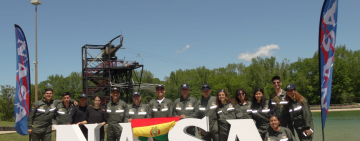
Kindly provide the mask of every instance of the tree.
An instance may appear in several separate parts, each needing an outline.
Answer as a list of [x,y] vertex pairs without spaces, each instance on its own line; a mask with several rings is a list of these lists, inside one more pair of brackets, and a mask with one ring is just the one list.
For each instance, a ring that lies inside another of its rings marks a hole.
[[1,85],[0,105],[0,120],[10,121],[14,121],[14,106],[15,92],[15,88],[12,86],[8,85],[4,86],[5,85]]

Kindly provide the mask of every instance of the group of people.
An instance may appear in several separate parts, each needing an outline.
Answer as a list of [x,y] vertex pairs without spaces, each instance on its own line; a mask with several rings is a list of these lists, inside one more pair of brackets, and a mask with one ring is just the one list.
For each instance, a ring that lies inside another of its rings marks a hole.
[[[206,116],[209,118],[209,133],[198,127],[198,133],[204,141],[227,141],[230,128],[230,124],[225,120],[230,119],[253,119],[262,139],[266,141],[295,141],[294,132],[294,128],[300,141],[311,141],[313,136],[313,124],[311,112],[308,104],[305,98],[297,92],[295,85],[291,84],[287,85],[285,90],[281,89],[282,83],[279,76],[274,76],[271,81],[275,91],[270,95],[269,101],[266,99],[264,92],[261,88],[256,88],[250,101],[248,93],[243,89],[237,89],[235,98],[230,98],[228,92],[222,89],[216,92],[216,96],[211,96],[211,89],[209,85],[205,84],[201,87],[202,96],[199,100],[190,95],[190,87],[186,82],[180,85],[181,96],[174,101],[165,97],[165,89],[164,85],[157,85],[156,90],[157,98],[152,100],[147,104],[141,103],[141,94],[135,91],[132,95],[133,104],[128,104],[120,99],[119,100],[120,92],[118,88],[112,88],[110,94],[111,100],[105,107],[101,108],[100,103],[100,97],[95,97],[93,106],[87,106],[87,98],[85,94],[79,95],[79,102],[70,99],[70,93],[64,93],[61,100],[52,100],[53,94],[53,90],[48,88],[45,91],[43,99],[33,103],[28,120],[28,131],[31,136],[33,141],[42,140],[44,141],[51,140],[51,124],[52,119],[56,119],[57,124],[78,124],[84,135],[87,139],[87,130],[83,125],[89,123],[97,123],[108,124],[107,129],[107,141],[115,141],[120,139],[122,128],[119,123],[131,122],[132,119],[168,117],[180,117],[180,119],[193,118],[202,118]],[[187,133],[195,136],[195,127],[188,127],[186,130]],[[104,141],[104,125],[100,130],[100,138]]]

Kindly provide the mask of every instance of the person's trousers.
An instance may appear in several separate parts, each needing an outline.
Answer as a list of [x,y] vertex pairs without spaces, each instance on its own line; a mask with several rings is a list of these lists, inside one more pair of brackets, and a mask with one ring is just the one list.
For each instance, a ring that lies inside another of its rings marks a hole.
[[87,141],[88,139],[88,132],[87,128],[83,125],[79,125],[79,127],[83,134],[86,139]]
[[296,129],[295,129],[299,138],[299,141],[312,141],[313,135],[314,134],[313,132],[310,136],[306,136],[303,134],[304,130]]
[[36,134],[34,133],[30,134],[31,136],[32,141],[51,141],[51,138],[52,134],[51,133],[53,132],[50,132],[41,134]]
[[103,125],[100,129],[100,141],[105,141],[104,138],[104,134],[105,134],[104,130],[104,126]]
[[120,126],[108,124],[107,129],[107,141],[119,141],[120,139],[120,135],[121,137],[122,130]]
[[201,138],[206,141],[211,141],[212,138],[212,141],[219,141],[219,137],[218,133],[212,132],[205,132],[205,130],[201,129],[199,130],[201,130],[201,134],[202,134]]

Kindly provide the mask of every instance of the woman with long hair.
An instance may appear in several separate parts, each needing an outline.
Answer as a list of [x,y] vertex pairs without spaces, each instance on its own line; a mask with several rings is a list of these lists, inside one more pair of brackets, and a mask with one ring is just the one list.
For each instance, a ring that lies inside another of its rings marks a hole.
[[244,114],[247,118],[250,118],[250,115],[248,115],[252,112],[250,108],[251,104],[251,101],[249,100],[247,92],[242,88],[241,88],[236,91],[235,99],[238,104],[240,107],[240,108]]
[[293,141],[295,140],[294,136],[291,131],[287,128],[286,127],[282,127],[280,126],[280,122],[279,117],[275,114],[271,114],[269,119],[270,127],[272,128],[269,128],[267,134],[266,132],[265,139],[263,140],[270,141],[270,140],[273,141]]
[[100,105],[101,101],[99,96],[95,96],[94,101],[94,106],[87,106],[87,110],[85,114],[86,115],[85,120],[80,123],[84,124],[88,124],[101,123],[103,125],[100,129],[100,141],[104,141],[104,126],[106,123],[106,114],[105,109],[100,108]]
[[217,92],[216,100],[217,108],[218,123],[219,141],[227,141],[230,128],[230,124],[225,120],[229,119],[240,119],[245,118],[238,104],[234,103],[230,98],[229,99],[228,92],[222,89]]
[[256,88],[254,91],[252,99],[251,109],[252,111],[250,115],[255,122],[256,122],[256,126],[262,139],[264,139],[264,138],[269,126],[269,114],[268,114],[270,110],[268,106],[268,101],[265,97],[263,89],[259,88]]
[[286,98],[289,102],[289,110],[291,121],[294,122],[294,127],[298,135],[300,141],[311,141],[313,137],[313,128],[314,130],[312,115],[309,105],[304,97],[298,93],[294,84],[288,84],[286,87],[286,94],[287,92]]

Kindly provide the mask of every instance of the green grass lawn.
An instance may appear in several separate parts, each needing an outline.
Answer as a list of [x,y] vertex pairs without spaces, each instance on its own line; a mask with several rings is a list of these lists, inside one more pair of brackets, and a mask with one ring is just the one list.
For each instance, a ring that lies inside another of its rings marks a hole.
[[[8,134],[0,135],[0,140],[3,141],[27,141],[29,140],[29,136],[27,135],[23,136],[16,133],[12,133],[14,134]],[[53,132],[52,135],[52,141],[55,141],[55,132]]]
[[10,127],[14,127],[15,123],[15,122],[1,121],[0,122],[0,126]]
[[[0,141],[27,141],[29,140],[29,136],[27,135],[23,136],[18,134],[19,133],[11,133],[13,134],[8,134],[0,135]],[[5,126],[14,127],[15,123],[16,122],[0,121],[0,126]],[[52,135],[52,140],[55,141],[55,132],[53,132]]]

